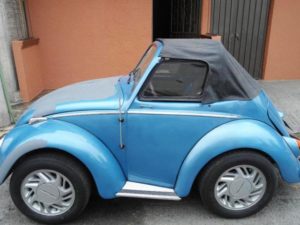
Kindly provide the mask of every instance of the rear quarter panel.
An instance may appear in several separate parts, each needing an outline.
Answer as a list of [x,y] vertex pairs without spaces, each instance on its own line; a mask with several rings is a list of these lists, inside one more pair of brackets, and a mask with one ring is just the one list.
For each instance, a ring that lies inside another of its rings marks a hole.
[[283,179],[287,182],[292,183],[299,182],[299,162],[294,155],[282,137],[270,126],[264,123],[254,120],[244,119],[230,122],[216,128],[204,136],[193,148],[184,161],[178,176],[175,189],[176,193],[181,197],[187,196],[197,176],[200,172],[211,160],[220,155],[229,151],[247,149],[264,153],[274,160],[278,168]]

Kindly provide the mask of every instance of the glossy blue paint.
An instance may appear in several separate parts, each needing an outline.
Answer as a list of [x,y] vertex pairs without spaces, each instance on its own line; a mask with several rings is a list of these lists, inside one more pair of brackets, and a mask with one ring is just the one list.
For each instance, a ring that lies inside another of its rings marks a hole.
[[[157,52],[136,87],[132,79],[128,82],[130,76],[123,76],[118,79],[114,78],[110,84],[107,78],[103,84],[100,79],[95,82],[103,88],[99,92],[110,93],[95,99],[94,96],[98,96],[98,92],[89,95],[86,85],[92,85],[93,89],[98,87],[93,82],[79,83],[77,88],[69,86],[65,89],[60,89],[52,95],[46,95],[27,110],[18,122],[16,126],[5,138],[0,150],[0,183],[4,180],[8,172],[20,156],[37,149],[53,148],[68,152],[73,155],[85,164],[92,174],[101,196],[105,198],[114,198],[116,192],[120,191],[126,180],[173,188],[179,196],[183,197],[188,194],[198,173],[210,160],[219,155],[232,150],[249,148],[268,154],[276,163],[283,178],[288,182],[300,182],[298,157],[300,152],[294,140],[290,138],[280,115],[267,96],[263,91],[254,99],[245,101],[237,100],[216,102],[211,104],[203,104],[199,102],[144,102],[139,100],[137,96],[144,83],[152,70],[161,59],[159,55],[163,45],[159,42],[155,42]],[[29,120],[37,115],[47,117],[47,121],[29,125]],[[77,89],[86,94],[86,98],[80,99],[80,93],[74,93],[74,100],[69,91]],[[47,109],[47,102],[53,103],[53,96],[59,100],[51,109]],[[120,148],[121,143],[125,144],[125,149]],[[63,95],[65,91],[69,94]]]
[[295,139],[290,137],[283,137],[283,138],[286,142],[289,147],[292,151],[296,158],[298,158],[300,155],[300,153],[298,145]]
[[[174,187],[178,172],[184,159],[191,149],[203,135],[212,129],[222,124],[234,119],[231,118],[221,118],[202,116],[194,116],[184,115],[193,112],[201,113],[201,106],[196,103],[183,103],[178,105],[178,109],[166,111],[153,108],[149,109],[144,108],[139,110],[140,114],[130,114],[126,115],[125,120],[127,121],[125,131],[125,144],[127,153],[128,175],[128,179],[131,181],[150,184],[165,187]],[[160,115],[151,113],[161,113],[165,112],[169,113],[174,112],[178,113],[182,112],[183,115]],[[182,111],[186,107],[192,108],[194,104],[197,110]],[[149,114],[144,114],[146,112]]]
[[33,114],[34,110],[33,109],[29,109],[25,111],[21,116],[16,123],[15,127],[16,126],[17,127],[25,124],[29,122],[28,121],[33,117]]
[[[268,110],[268,115],[270,120],[276,127],[282,135],[288,137],[289,135],[289,134],[284,124],[282,116],[282,113],[279,112],[270,100],[268,100],[267,106]],[[265,95],[266,99],[268,99],[266,96],[265,92],[262,93]]]
[[244,149],[250,149],[263,152],[273,159],[278,167],[282,177],[286,182],[295,183],[300,181],[299,174],[300,165],[298,160],[293,154],[284,140],[273,128],[264,123],[253,120],[235,120],[237,121],[230,122],[216,128],[204,136],[194,147],[184,161],[177,180],[175,190],[178,195],[182,197],[187,196],[197,175],[208,162],[219,155],[233,150]]
[[64,151],[72,155],[78,159],[88,168],[92,175],[97,186],[100,195],[104,198],[113,198],[118,191],[122,188],[125,182],[125,177],[117,161],[106,146],[94,136],[90,133],[79,127],[69,123],[61,121],[49,119],[48,121],[32,125],[23,125],[15,128],[5,136],[5,140],[1,148],[0,165],[0,181],[2,184],[10,169],[17,159],[23,155],[33,150],[40,149],[53,148]]
[[100,140],[111,152],[117,160],[125,174],[127,173],[126,155],[126,151],[120,149],[120,147],[119,114],[112,115],[95,115],[83,116],[79,116],[63,117],[58,119],[70,123],[74,124],[77,126],[82,128],[92,134]]
[[218,102],[210,104],[193,103],[167,102],[169,103],[161,102],[143,102],[136,99],[132,104],[131,109],[137,109],[142,108],[142,109],[165,110],[177,111],[179,112],[192,111],[201,113],[210,113],[214,114],[215,113],[227,115],[226,114],[236,115],[242,118],[253,118],[257,120],[261,121],[273,126],[268,117],[267,110],[268,110],[265,106],[266,99],[264,94],[262,93],[250,101],[238,101],[234,100],[232,101],[228,101]]

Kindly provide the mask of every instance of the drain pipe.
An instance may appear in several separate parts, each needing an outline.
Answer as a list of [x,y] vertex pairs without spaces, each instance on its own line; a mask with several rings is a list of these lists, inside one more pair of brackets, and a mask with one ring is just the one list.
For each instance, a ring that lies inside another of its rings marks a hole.
[[8,96],[8,92],[6,87],[5,80],[4,81],[1,65],[0,68],[0,82],[2,86],[3,91],[5,100],[9,115],[11,123],[15,123],[15,119],[12,111],[12,106],[11,108],[10,102]]

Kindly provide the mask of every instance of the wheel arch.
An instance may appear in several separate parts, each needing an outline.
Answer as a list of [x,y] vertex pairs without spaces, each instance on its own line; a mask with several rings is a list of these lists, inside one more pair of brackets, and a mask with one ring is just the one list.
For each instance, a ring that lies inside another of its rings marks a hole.
[[244,150],[256,152],[269,159],[279,170],[281,176],[286,182],[291,183],[300,182],[299,171],[299,162],[296,158],[287,144],[278,132],[266,124],[259,121],[251,120],[236,120],[217,127],[199,140],[189,153],[183,162],[179,172],[175,186],[175,191],[180,197],[184,197],[188,195],[193,185],[199,174],[204,171],[203,169],[213,160],[226,154],[236,151],[244,151]]
[[12,166],[7,175],[6,178],[12,174],[14,172],[15,168],[28,158],[33,157],[37,155],[46,154],[50,154],[48,153],[54,154],[61,155],[69,158],[73,160],[81,166],[85,171],[91,181],[93,190],[97,190],[97,186],[94,178],[91,172],[87,166],[86,166],[82,160],[70,153],[61,149],[53,148],[42,148],[38,149],[35,149],[31,151],[26,153],[19,158],[17,160]]
[[30,125],[28,124],[14,128],[13,130],[6,135],[0,153],[0,183],[2,183],[15,166],[25,157],[44,151],[54,151],[69,155],[76,159],[87,168],[97,186],[97,190],[101,197],[106,199],[115,198],[115,194],[124,186],[126,178],[118,161],[107,147],[97,138],[92,134],[77,126],[66,122],[54,120],[50,120],[38,124]]
[[[211,211],[223,217],[236,218],[246,217],[255,213],[262,209],[271,199],[276,189],[278,182],[278,178],[277,173],[270,161],[259,151],[246,149],[228,151],[227,154],[222,154],[223,157],[219,157],[211,162],[209,164],[198,183],[198,188],[202,200]],[[239,203],[236,205],[236,201]]]
[[277,164],[275,160],[273,159],[271,155],[270,155],[265,152],[258,149],[249,148],[246,148],[242,149],[232,149],[228,151],[222,153],[218,155],[217,155],[211,159],[202,167],[198,173],[197,178],[194,180],[193,185],[194,186],[199,178],[200,178],[208,167],[215,161],[221,158],[230,154],[232,154],[242,152],[248,152],[255,153],[265,158],[277,169],[279,169]]

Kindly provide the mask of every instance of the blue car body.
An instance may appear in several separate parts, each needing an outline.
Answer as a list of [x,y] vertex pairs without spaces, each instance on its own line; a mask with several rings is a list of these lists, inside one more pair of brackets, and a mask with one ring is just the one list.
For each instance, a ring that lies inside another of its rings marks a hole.
[[[255,98],[248,100],[229,100],[210,103],[192,102],[164,102],[142,101],[138,98],[138,94],[154,68],[161,60],[160,53],[164,44],[158,41],[154,43],[157,49],[147,68],[136,86],[129,75],[79,83],[75,86],[71,85],[53,92],[34,103],[22,116],[17,123],[14,129],[7,133],[2,141],[0,153],[0,183],[3,183],[13,169],[14,165],[26,155],[38,151],[61,151],[73,156],[83,163],[89,170],[102,197],[107,199],[115,198],[117,193],[121,191],[127,181],[174,189],[175,193],[180,197],[184,197],[188,195],[195,180],[203,168],[214,158],[227,152],[246,149],[260,152],[276,164],[282,177],[286,182],[295,183],[300,181],[299,149],[295,140],[289,134],[280,115],[263,90]],[[76,99],[73,95],[77,92],[82,94]],[[91,94],[85,100],[82,93]],[[68,91],[71,98],[66,97]]]

